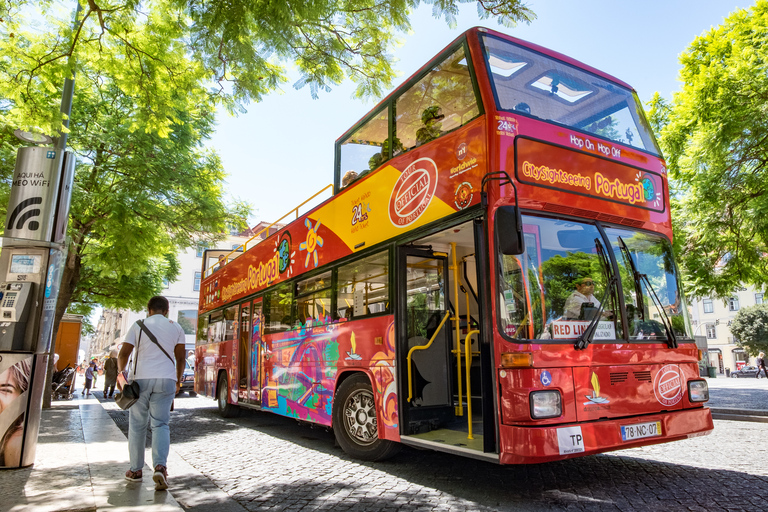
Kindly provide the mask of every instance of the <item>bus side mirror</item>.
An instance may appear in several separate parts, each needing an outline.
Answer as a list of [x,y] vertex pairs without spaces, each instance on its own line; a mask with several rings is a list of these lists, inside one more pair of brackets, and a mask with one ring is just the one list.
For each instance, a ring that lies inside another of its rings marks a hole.
[[515,206],[500,206],[495,213],[495,228],[497,245],[500,252],[505,255],[521,255],[525,250],[525,246],[523,237],[522,220],[519,208]]

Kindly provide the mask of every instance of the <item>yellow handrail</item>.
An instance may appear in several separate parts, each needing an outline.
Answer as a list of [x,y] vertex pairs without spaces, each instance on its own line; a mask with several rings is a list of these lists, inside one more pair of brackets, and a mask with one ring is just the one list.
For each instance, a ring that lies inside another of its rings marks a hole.
[[410,349],[407,356],[408,376],[408,402],[410,403],[413,397],[412,372],[412,355],[415,350],[425,350],[429,348],[436,338],[446,321],[450,315],[450,311],[447,311],[443,319],[427,344],[422,346],[415,346]]
[[472,426],[471,382],[470,377],[470,368],[472,359],[471,342],[470,337],[474,334],[479,334],[480,330],[470,330],[465,338],[465,353],[466,375],[467,412],[468,426],[468,439],[474,439],[473,435]]
[[458,268],[456,254],[456,243],[451,241],[452,264],[450,268],[453,272],[453,294],[454,298],[453,302],[455,309],[453,318],[454,322],[454,328],[455,332],[454,337],[456,341],[457,361],[458,400],[458,405],[455,409],[456,416],[463,416],[463,394],[461,378],[461,373],[460,326],[460,319],[458,303],[458,293],[459,289]]
[[[299,216],[298,210],[303,206],[330,188],[333,188],[333,184],[329,184],[306,200],[272,223],[271,224],[254,235],[242,244],[234,248],[230,253],[226,254],[226,261],[229,262],[229,256],[233,253],[238,252],[238,249],[242,248],[244,253],[248,248],[248,243],[259,236],[266,231],[268,233],[269,229],[290,215],[295,212],[297,220]],[[206,275],[211,275],[213,267],[214,267],[220,263],[217,262],[207,269]],[[264,240],[269,237],[265,235]]]

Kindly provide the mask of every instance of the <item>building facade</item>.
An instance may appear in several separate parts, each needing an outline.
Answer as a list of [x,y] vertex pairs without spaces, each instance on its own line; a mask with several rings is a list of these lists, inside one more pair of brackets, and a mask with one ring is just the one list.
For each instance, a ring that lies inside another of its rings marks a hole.
[[718,373],[726,374],[728,370],[736,370],[746,365],[755,365],[755,357],[750,357],[744,349],[738,346],[730,329],[731,323],[741,308],[762,304],[764,300],[764,291],[748,288],[743,288],[725,300],[707,297],[692,301],[692,322],[695,336],[706,336],[708,346],[707,357],[709,365],[716,368]]

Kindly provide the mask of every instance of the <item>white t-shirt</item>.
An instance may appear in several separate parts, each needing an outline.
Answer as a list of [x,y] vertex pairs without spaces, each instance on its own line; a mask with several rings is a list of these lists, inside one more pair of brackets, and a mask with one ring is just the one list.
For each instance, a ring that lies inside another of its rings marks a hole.
[[132,365],[138,362],[135,378],[132,367],[128,370],[128,380],[141,379],[168,379],[177,380],[174,350],[176,345],[185,345],[185,333],[179,324],[172,321],[160,314],[156,314],[144,320],[145,326],[154,334],[158,341],[173,360],[166,356],[162,351],[141,329],[137,322],[133,324],[126,335],[124,342],[136,347],[140,332],[142,337],[138,343],[138,351],[134,350],[131,355]]

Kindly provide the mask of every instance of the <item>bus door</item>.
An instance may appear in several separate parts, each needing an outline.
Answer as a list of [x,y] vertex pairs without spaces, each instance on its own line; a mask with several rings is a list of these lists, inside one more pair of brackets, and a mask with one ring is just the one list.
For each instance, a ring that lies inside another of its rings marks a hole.
[[262,362],[262,340],[264,325],[263,318],[263,298],[259,297],[253,300],[252,307],[250,346],[250,357],[249,366],[250,370],[249,403],[260,405],[262,401],[261,396]]
[[448,261],[445,254],[412,247],[401,247],[399,255],[398,289],[404,291],[400,293],[398,341],[401,355],[400,374],[402,384],[403,434],[417,434],[438,429],[454,418],[450,368],[449,364],[451,345],[450,321],[445,316],[450,316],[447,305],[448,275]]
[[250,365],[251,346],[250,339],[251,303],[248,301],[241,304],[238,322],[238,327],[237,331],[238,341],[237,373],[238,393],[238,401],[242,403],[249,403],[249,386],[251,370]]

